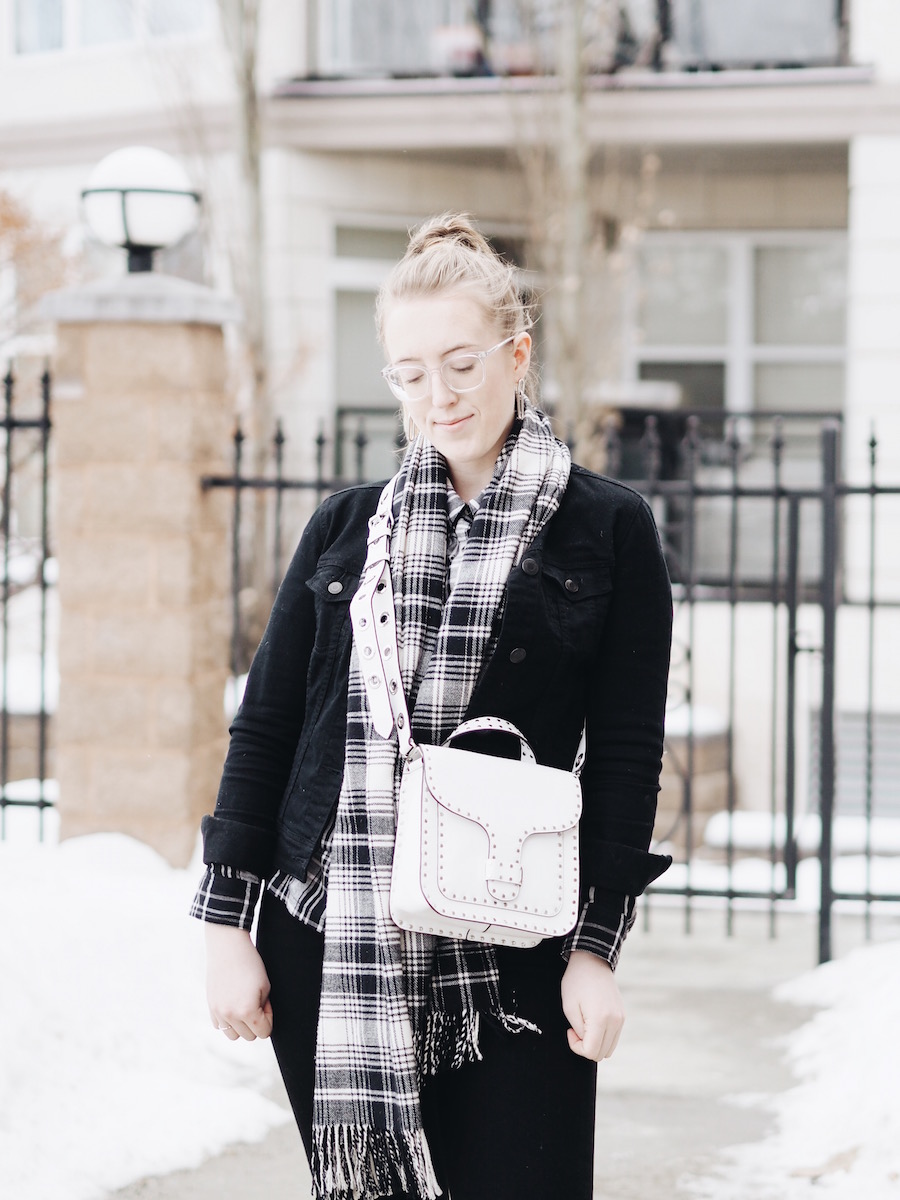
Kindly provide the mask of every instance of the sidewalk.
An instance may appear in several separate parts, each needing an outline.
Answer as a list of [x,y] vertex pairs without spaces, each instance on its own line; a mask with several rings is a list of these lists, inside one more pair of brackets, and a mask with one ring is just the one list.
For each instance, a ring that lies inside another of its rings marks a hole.
[[[805,1021],[809,1012],[771,999],[774,985],[816,966],[816,925],[812,915],[779,916],[776,939],[769,939],[766,914],[736,913],[734,937],[726,938],[722,911],[695,911],[691,935],[683,934],[683,912],[654,904],[647,931],[640,920],[628,940],[618,972],[629,1018],[615,1057],[601,1066],[598,1102],[596,1200],[666,1200],[691,1194],[678,1181],[710,1174],[723,1148],[763,1137],[770,1125],[763,1098],[792,1085],[790,1073],[782,1063],[777,1041]],[[302,1200],[309,1195],[309,1174],[293,1124],[276,1131],[260,1145],[236,1146],[199,1169],[143,1181],[115,1193],[111,1200]],[[862,940],[856,922],[848,922],[836,931],[839,953]],[[737,1095],[745,1098],[739,1105],[725,1099]]]

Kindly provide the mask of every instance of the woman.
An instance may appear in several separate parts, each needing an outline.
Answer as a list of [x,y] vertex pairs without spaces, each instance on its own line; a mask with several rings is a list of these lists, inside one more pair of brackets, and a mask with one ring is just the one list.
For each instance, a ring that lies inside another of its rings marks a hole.
[[[540,763],[571,770],[584,727],[581,913],[572,934],[524,950],[403,933],[385,917],[398,771],[396,734],[387,743],[373,730],[348,618],[381,485],[349,489],[326,500],[309,524],[280,590],[236,719],[214,816],[204,818],[206,872],[193,911],[207,922],[209,1008],[214,1022],[232,1040],[270,1035],[311,1164],[316,1194],[333,1199],[451,1195],[452,1200],[589,1200],[592,1194],[596,1066],[616,1048],[624,1017],[613,973],[638,895],[669,863],[648,853],[660,770],[671,623],[671,591],[652,516],[636,492],[577,467],[526,394],[532,343],[513,273],[465,218],[450,214],[420,227],[378,298],[377,325],[389,362],[384,376],[400,400],[410,443],[395,490],[391,562],[404,688],[417,741],[440,743],[467,717],[503,717],[524,732]],[[266,881],[255,948],[248,933],[262,880]]]

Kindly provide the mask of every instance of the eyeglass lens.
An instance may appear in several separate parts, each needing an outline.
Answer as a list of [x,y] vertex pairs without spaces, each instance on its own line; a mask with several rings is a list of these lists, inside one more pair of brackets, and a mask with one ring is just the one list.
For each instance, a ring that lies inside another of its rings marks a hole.
[[[463,392],[476,389],[484,382],[485,372],[483,361],[479,356],[467,354],[455,357],[444,362],[438,370],[446,386],[455,392]],[[402,392],[404,398],[411,401],[424,399],[430,391],[430,372],[417,365],[405,367],[399,367],[390,372],[389,381],[396,391]]]

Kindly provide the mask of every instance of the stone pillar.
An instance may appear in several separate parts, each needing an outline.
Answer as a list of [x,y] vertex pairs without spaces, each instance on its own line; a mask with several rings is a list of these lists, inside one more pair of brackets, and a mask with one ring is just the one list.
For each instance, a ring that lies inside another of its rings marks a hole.
[[222,322],[235,317],[234,305],[215,293],[187,282],[149,273],[106,281],[50,297],[44,311],[59,325],[53,400],[55,539],[60,571],[60,697],[56,736],[61,837],[116,830],[148,842],[174,865],[187,865],[195,844],[200,817],[213,803],[227,735],[223,699],[228,667],[228,501],[225,493],[201,490],[201,475],[222,471],[232,419],[226,394]]

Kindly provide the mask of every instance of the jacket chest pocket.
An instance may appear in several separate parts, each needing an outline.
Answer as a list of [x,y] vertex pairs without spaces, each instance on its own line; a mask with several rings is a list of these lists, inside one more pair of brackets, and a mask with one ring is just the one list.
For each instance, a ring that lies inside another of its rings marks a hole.
[[350,602],[358,586],[360,572],[348,568],[344,563],[320,561],[314,574],[305,584],[315,597],[316,629],[313,655],[329,652],[335,645],[348,621]]
[[566,648],[580,655],[595,647],[610,605],[613,589],[612,564],[606,563],[581,566],[575,565],[558,566],[545,561],[543,566],[544,588],[549,611],[558,620]]

